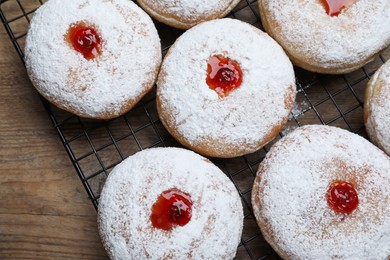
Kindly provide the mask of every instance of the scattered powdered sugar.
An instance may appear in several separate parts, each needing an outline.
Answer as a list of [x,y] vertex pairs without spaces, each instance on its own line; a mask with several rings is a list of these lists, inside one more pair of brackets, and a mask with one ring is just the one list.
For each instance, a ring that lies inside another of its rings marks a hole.
[[370,136],[373,140],[376,143],[382,148],[383,148],[386,153],[390,155],[390,61],[387,61],[376,73],[373,78],[368,87],[370,88],[370,96],[366,98],[367,102],[365,105],[368,111],[368,116],[366,124],[367,131]]
[[296,119],[301,116],[304,115],[304,112],[311,109],[311,108],[308,103],[304,100],[300,102],[294,102],[293,108],[289,117],[289,120],[294,119]]
[[[234,257],[240,240],[243,224],[243,211],[240,198],[232,182],[214,165],[206,159],[190,151],[177,148],[155,148],[142,151],[130,157],[114,168],[108,177],[102,192],[99,204],[98,217],[99,228],[103,243],[112,259],[230,259]],[[190,194],[193,203],[191,220],[183,227],[177,226],[171,231],[164,231],[153,227],[150,220],[152,206],[162,192],[174,188]]]
[[157,13],[164,16],[171,17],[176,20],[180,20],[184,19],[190,22],[197,22],[205,18],[214,16],[215,14],[224,13],[228,9],[236,5],[240,0],[178,0],[174,1],[170,0],[137,0],[147,6]]
[[280,30],[280,34],[275,35],[279,42],[290,54],[297,53],[301,56],[305,57],[305,62],[312,63],[319,67],[332,68],[338,68],[350,64],[355,64],[368,59],[373,55],[390,44],[390,0],[358,0],[357,2],[337,16],[332,17],[327,14],[321,1],[317,0],[259,0],[259,4],[260,8],[264,14],[262,18],[267,21],[272,21],[273,27],[268,29],[272,31]]
[[282,130],[280,134],[283,136],[285,136],[291,132],[298,128],[298,126],[292,126],[289,125],[285,126]]
[[[252,202],[256,218],[263,227],[263,234],[279,253],[292,259],[389,259],[390,252],[390,158],[376,147],[363,138],[342,129],[326,126],[316,126],[312,125],[299,128],[274,145],[260,166],[252,194]],[[358,208],[350,215],[339,214],[334,212],[328,207],[325,197],[329,185],[336,180],[342,180],[353,183],[358,193],[359,199]]]
[[[127,111],[121,111],[130,101],[137,101],[139,97],[151,88],[161,61],[161,48],[159,38],[153,23],[149,16],[131,1],[127,0],[74,0],[70,1],[56,0],[50,0],[41,7],[34,16],[27,36],[25,52],[27,69],[32,82],[42,95],[64,109],[74,111],[84,117],[100,117],[106,113],[118,115]],[[65,40],[65,36],[70,26],[81,21],[95,27],[103,42],[101,56],[92,60],[87,60]]]
[[[304,100],[300,102],[294,102],[292,111],[291,112],[288,119],[289,121],[293,120],[297,120],[300,117],[304,115],[304,113],[311,109],[311,106]],[[284,136],[295,130],[297,127],[298,129],[298,125],[286,125],[282,130],[280,134],[283,136]]]
[[[221,19],[203,23],[191,29],[182,35],[171,48],[163,63],[159,77],[157,94],[163,110],[169,111],[178,132],[189,143],[194,145],[200,142],[217,142],[222,139],[226,145],[244,146],[254,150],[259,149],[258,143],[265,139],[272,129],[284,123],[290,113],[295,95],[295,79],[292,65],[280,46],[266,34],[252,26],[237,20],[227,19]],[[222,99],[206,83],[208,58],[214,55],[222,55],[238,62],[243,73],[243,80],[241,86]],[[220,149],[215,146],[209,149]],[[162,118],[163,121],[171,119]]]

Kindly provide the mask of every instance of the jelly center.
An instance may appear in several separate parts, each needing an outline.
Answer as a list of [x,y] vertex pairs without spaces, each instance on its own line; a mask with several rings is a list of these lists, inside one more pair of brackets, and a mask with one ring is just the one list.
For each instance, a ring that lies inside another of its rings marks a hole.
[[327,192],[326,197],[327,202],[329,207],[333,210],[338,213],[342,213],[349,214],[353,212],[357,208],[359,201],[357,192],[352,184],[344,181],[334,181],[330,186]]
[[220,97],[222,98],[228,95],[232,91],[236,89],[241,86],[242,80],[242,73],[239,63],[229,58],[218,55],[214,55],[209,58],[208,62],[206,83],[208,84],[209,88],[215,90]]
[[331,16],[336,16],[340,13],[342,9],[347,8],[353,5],[358,0],[321,0],[323,4],[325,7],[327,14]]
[[176,226],[183,226],[187,224],[191,219],[192,213],[192,203],[190,195],[179,190],[180,189],[172,188],[174,189],[167,190],[161,193],[152,207],[152,213],[150,217],[153,227],[168,231],[172,230]]
[[83,55],[85,59],[90,60],[95,58],[101,54],[101,39],[99,35],[95,29],[91,26],[89,26],[83,22],[79,22],[72,25],[68,30],[66,37],[67,41],[72,45],[75,50],[79,52]]

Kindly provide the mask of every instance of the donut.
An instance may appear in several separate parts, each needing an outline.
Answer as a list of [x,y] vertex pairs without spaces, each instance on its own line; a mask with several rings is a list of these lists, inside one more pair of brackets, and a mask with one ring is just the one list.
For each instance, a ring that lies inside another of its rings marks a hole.
[[272,147],[259,167],[252,191],[252,205],[255,217],[265,239],[283,259],[390,259],[390,158],[366,139],[342,129],[328,126],[310,125],[299,128],[280,140]]
[[366,0],[268,0],[259,0],[258,2],[262,23],[265,29],[284,49],[294,64],[309,71],[330,74],[341,74],[351,72],[365,65],[378,53],[390,44],[390,0],[380,0],[376,1]]
[[390,155],[390,59],[377,71],[369,82],[366,89],[364,108],[364,119],[366,130],[372,142],[376,144],[380,148]]
[[235,256],[243,228],[243,211],[241,201],[237,191],[232,183],[224,173],[207,159],[190,151],[179,148],[152,148],[137,153],[116,166],[109,175],[104,185],[99,202],[98,213],[98,225],[103,244],[111,259],[231,259]]
[[157,81],[157,108],[161,121],[170,134],[174,137],[183,145],[203,155],[225,158],[238,156],[256,151],[276,137],[287,121],[295,99],[295,78],[292,65],[280,46],[266,34],[249,24],[236,20],[226,18],[217,20],[205,22],[190,29],[179,38],[169,50],[163,62]]
[[161,61],[161,45],[157,31],[151,19],[144,11],[131,1],[125,0],[74,0],[70,1],[50,0],[40,7],[36,12],[33,18],[27,35],[25,49],[25,59],[28,75],[38,92],[49,101],[58,107],[85,118],[108,119],[120,116],[128,111],[153,87]]
[[174,1],[168,0],[137,0],[141,7],[155,19],[170,26],[181,29],[188,29],[202,22],[226,16],[241,0],[178,0]]

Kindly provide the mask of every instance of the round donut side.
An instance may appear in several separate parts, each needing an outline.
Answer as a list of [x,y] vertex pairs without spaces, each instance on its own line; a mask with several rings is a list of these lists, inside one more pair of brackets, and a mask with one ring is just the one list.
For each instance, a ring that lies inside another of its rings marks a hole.
[[383,79],[384,70],[390,68],[390,61],[388,61],[378,69],[368,83],[366,88],[364,100],[364,119],[366,131],[371,141],[377,146],[384,151],[390,156],[390,150],[386,148],[390,145],[390,144],[386,144],[381,134],[387,130],[383,128],[382,130],[383,126],[378,125],[378,120],[383,120],[383,118],[378,117],[373,111],[375,106],[376,107],[382,106],[377,102],[384,103],[389,102],[384,95],[384,92],[387,87],[388,83]]
[[[362,67],[368,63],[390,45],[390,34],[380,47],[373,49],[372,53],[367,53],[360,59],[356,59],[353,61],[345,61],[331,62],[325,66],[321,58],[315,52],[307,52],[302,46],[294,45],[284,35],[282,27],[288,25],[281,25],[277,18],[276,18],[271,15],[271,11],[269,7],[272,0],[259,0],[258,4],[261,20],[264,28],[283,48],[294,65],[309,71],[326,74],[344,74],[352,72]],[[295,17],[299,20],[299,14]]]
[[[273,249],[282,259],[287,260],[293,259],[291,255],[287,254],[287,253],[276,241],[276,236],[271,227],[268,219],[263,213],[263,209],[264,207],[263,202],[260,197],[263,193],[264,187],[268,184],[262,178],[266,170],[265,163],[262,162],[259,167],[256,176],[251,194],[251,202],[253,209],[253,213],[255,216],[256,221],[261,231],[262,235],[267,242]],[[265,182],[261,186],[260,182]]]
[[380,85],[378,78],[381,72],[381,68],[380,68],[369,81],[366,88],[365,92],[364,103],[364,117],[365,127],[371,141],[376,145],[382,149],[384,148],[382,147],[381,147],[376,134],[376,126],[375,121],[372,116],[372,100],[377,94],[378,88],[380,88],[379,83]]
[[271,226],[270,221],[264,212],[265,212],[265,206],[262,199],[264,192],[266,186],[270,186],[264,175],[266,174],[268,168],[267,164],[268,162],[267,158],[273,156],[275,152],[276,154],[279,147],[288,146],[288,136],[278,141],[275,145],[273,145],[262,162],[261,162],[257,171],[255,179],[253,185],[251,195],[251,201],[253,212],[256,222],[260,229],[262,235],[267,242],[273,249],[282,259],[287,260],[293,259],[293,256],[288,254],[277,242],[277,238]]
[[[169,106],[167,101],[163,94],[168,77],[164,68],[164,62],[158,78],[157,89],[157,95],[156,100],[158,113],[162,123],[168,131],[179,143],[188,148],[206,156],[225,158],[230,158],[239,156],[257,151],[270,142],[276,137],[288,121],[288,116],[292,109],[296,94],[295,83],[292,79],[291,85],[286,86],[286,87],[282,94],[283,106],[286,111],[280,119],[270,127],[255,141],[250,143],[246,142],[238,144],[230,140],[226,140],[222,138],[205,135],[197,140],[188,140],[177,128],[174,109]],[[165,57],[164,61],[166,61],[174,51],[177,46],[176,42],[170,49]],[[266,34],[253,27],[251,30],[261,37],[265,37]],[[288,60],[287,56],[283,53],[283,49],[278,46],[285,60]],[[241,100],[240,102],[245,102],[245,100]],[[267,35],[266,37],[272,40]]]
[[[205,156],[220,158],[231,158],[240,156],[257,151],[269,143],[276,138],[288,121],[288,117],[284,118],[278,125],[274,126],[262,140],[255,144],[238,145],[233,145],[224,140],[208,139],[192,142],[187,141],[177,129],[173,113],[166,107],[162,105],[161,95],[157,95],[156,98],[157,110],[161,121],[166,130],[182,145],[187,148]],[[287,99],[286,97],[286,106],[292,110],[294,101],[291,96],[295,95],[295,89],[292,87]]]
[[[101,20],[93,15],[84,13],[83,8],[97,2],[101,11],[103,5],[108,4],[119,16],[123,16],[124,23],[115,31],[115,35],[123,31],[123,27],[135,26],[123,10],[130,10],[130,14],[135,14],[142,18],[140,22],[147,26],[143,29],[136,29],[137,33],[142,34],[141,30],[146,30],[148,37],[152,42],[149,49],[155,48],[150,54],[148,61],[150,65],[143,73],[143,80],[130,80],[139,84],[126,84],[124,80],[126,68],[120,67],[124,60],[110,59],[114,44],[103,41],[103,55],[92,61],[87,61],[68,46],[65,35],[61,35],[64,26],[70,26],[79,18],[68,14],[77,3],[66,4],[59,1],[50,1],[41,6],[32,19],[31,26],[26,38],[25,55],[27,73],[33,85],[42,96],[55,106],[84,118],[103,119],[111,119],[124,114],[136,105],[152,88],[156,80],[161,62],[161,46],[159,37],[151,19],[144,11],[133,3],[120,0],[108,3],[90,0],[91,1],[81,6],[76,10],[81,16],[81,20],[88,16],[93,20],[92,24],[96,26],[102,34],[107,34],[108,25],[101,26]],[[53,42],[48,42],[48,38],[41,41],[37,38],[48,24],[47,14],[53,9],[62,10],[55,7],[63,5],[66,13],[63,18],[58,20],[62,29],[54,38]],[[107,68],[107,75],[99,77],[100,73],[96,73],[95,67],[100,72]],[[106,92],[107,98],[103,95],[96,95],[103,85],[102,93]],[[123,95],[119,94],[129,90],[137,94]],[[134,54],[131,60],[141,61]],[[57,56],[51,54],[60,48]],[[75,61],[81,60],[78,65],[74,66]],[[44,47],[49,50],[50,56],[46,53]],[[113,92],[107,92],[107,88],[111,88]],[[70,66],[66,61],[73,61]],[[60,75],[56,75],[57,71],[61,71]],[[66,55],[62,60],[60,55]],[[114,91],[118,87],[118,92]]]
[[[148,81],[143,87],[143,91],[137,96],[122,105],[118,113],[113,112],[109,111],[105,111],[99,114],[95,115],[90,115],[92,114],[82,112],[65,101],[56,99],[49,95],[44,91],[41,90],[40,83],[31,71],[30,67],[26,66],[27,73],[31,82],[36,89],[39,94],[52,104],[61,109],[83,118],[86,118],[100,120],[109,120],[121,116],[125,114],[129,111],[147,94],[151,91],[157,78],[158,73],[160,68],[158,65],[155,69],[153,78]],[[157,58],[156,59],[155,63],[160,63]]]
[[137,0],[138,4],[151,16],[158,21],[167,25],[180,29],[186,30],[200,23],[211,20],[224,17],[233,10],[236,5],[241,1],[239,0],[226,0],[230,2],[226,4],[226,8],[207,13],[200,13],[196,16],[190,17],[184,16],[179,13],[172,13],[164,9],[159,9],[154,6],[154,1],[146,0]]
[[[253,210],[259,226],[266,240],[283,259],[310,258],[317,259],[337,256],[342,258],[348,255],[353,258],[360,258],[369,255],[374,257],[370,259],[384,259],[375,258],[375,248],[368,251],[369,246],[365,243],[365,249],[355,251],[362,242],[371,242],[373,238],[378,239],[377,243],[383,243],[381,248],[388,248],[389,244],[387,239],[381,239],[383,234],[386,238],[386,232],[377,230],[371,227],[369,232],[364,232],[363,226],[357,223],[368,223],[373,226],[381,224],[385,231],[390,222],[387,214],[389,202],[388,192],[384,186],[380,187],[383,192],[375,191],[382,182],[388,183],[390,162],[388,157],[376,147],[361,137],[337,128],[325,126],[305,126],[296,130],[279,141],[273,146],[259,167],[252,191],[252,202]],[[351,181],[359,192],[360,207],[349,217],[331,211],[325,199],[327,188],[330,182],[341,179]],[[348,236],[355,237],[348,232],[356,232],[357,242],[349,251]],[[317,246],[313,252],[306,246],[314,241]],[[385,210],[382,215],[375,212],[378,206]],[[279,207],[291,203],[291,208]],[[380,252],[381,257],[386,253],[386,249]],[[320,143],[324,144],[322,149],[318,149]],[[337,243],[338,239],[343,239],[343,243]],[[379,176],[384,179],[376,181]],[[384,203],[378,205],[379,200]],[[369,153],[373,158],[368,158]],[[297,239],[291,240],[292,236]]]
[[[161,259],[159,258],[172,258],[177,259],[184,256],[189,259],[230,259],[234,257],[242,233],[243,211],[240,197],[233,184],[221,170],[205,158],[190,151],[179,148],[153,148],[141,151],[131,156],[115,167],[108,177],[101,193],[98,214],[99,231],[105,248],[112,259],[145,258]],[[149,218],[152,206],[161,192],[174,187],[188,193],[192,199],[192,218],[188,224],[169,231],[163,231],[153,226]],[[210,245],[215,246],[214,250],[209,250]]]

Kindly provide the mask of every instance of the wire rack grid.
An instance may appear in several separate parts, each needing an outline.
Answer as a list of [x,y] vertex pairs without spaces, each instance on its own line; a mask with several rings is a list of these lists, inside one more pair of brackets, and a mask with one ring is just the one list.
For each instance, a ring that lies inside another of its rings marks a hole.
[[[233,182],[241,196],[244,208],[244,230],[237,253],[236,259],[280,259],[261,235],[252,213],[250,198],[251,189],[258,165],[262,160],[272,144],[289,132],[299,126],[309,124],[323,124],[337,126],[359,134],[366,137],[363,120],[363,111],[364,89],[370,77],[384,62],[390,58],[390,47],[361,69],[349,74],[336,76],[321,75],[295,68],[298,92],[295,106],[287,125],[276,140],[259,151],[245,156],[231,159],[210,159],[222,169]],[[129,156],[141,150],[153,147],[164,146],[180,146],[168,133],[161,124],[157,114],[155,102],[155,88],[138,105],[125,115],[111,121],[100,121],[81,118],[70,114],[55,107],[42,98],[43,103],[85,189],[95,208],[98,206],[99,194],[106,178],[113,167]],[[34,13],[46,0],[0,0],[0,17],[7,32],[20,58],[24,62],[23,48],[30,21]],[[229,17],[242,20],[262,29],[256,0],[242,0],[234,10],[230,13]],[[164,54],[183,31],[171,28],[157,22],[155,23],[161,37]]]

